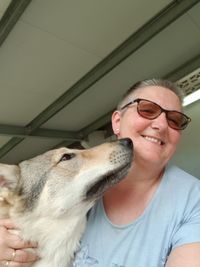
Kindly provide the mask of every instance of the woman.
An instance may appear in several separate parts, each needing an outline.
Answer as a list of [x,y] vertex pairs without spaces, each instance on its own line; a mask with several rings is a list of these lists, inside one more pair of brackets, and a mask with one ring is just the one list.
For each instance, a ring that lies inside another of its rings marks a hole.
[[[190,120],[187,116],[182,113],[180,96],[176,87],[168,81],[152,79],[137,83],[131,87],[112,116],[112,126],[117,138],[129,137],[133,140],[135,154],[132,167],[126,178],[117,185],[110,189],[90,212],[86,231],[83,237],[80,250],[76,256],[73,266],[130,267],[159,267],[163,266],[170,267],[200,267],[200,181],[176,167],[169,167],[168,163],[175,151],[181,136],[181,131],[186,127]],[[1,222],[2,227],[0,233],[1,242],[0,247],[0,258],[4,263],[11,259],[8,266],[31,266],[30,261],[34,260],[33,256],[24,252],[17,241],[14,246],[9,241],[15,237],[7,233],[5,223]],[[24,262],[16,265],[17,260]],[[12,258],[12,251],[16,252]],[[4,241],[1,240],[4,234]]]

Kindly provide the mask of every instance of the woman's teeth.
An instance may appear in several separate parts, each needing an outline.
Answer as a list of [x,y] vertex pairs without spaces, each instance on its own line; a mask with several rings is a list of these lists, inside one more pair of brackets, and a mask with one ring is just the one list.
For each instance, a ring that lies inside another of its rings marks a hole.
[[161,145],[164,143],[159,139],[153,137],[145,136],[144,137],[145,139],[154,143],[159,143],[157,144]]

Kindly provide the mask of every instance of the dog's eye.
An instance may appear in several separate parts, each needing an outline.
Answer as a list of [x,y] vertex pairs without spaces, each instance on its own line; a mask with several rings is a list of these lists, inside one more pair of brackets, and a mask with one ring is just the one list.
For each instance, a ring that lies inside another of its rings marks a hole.
[[75,157],[75,154],[73,153],[66,153],[61,157],[60,162],[69,160]]

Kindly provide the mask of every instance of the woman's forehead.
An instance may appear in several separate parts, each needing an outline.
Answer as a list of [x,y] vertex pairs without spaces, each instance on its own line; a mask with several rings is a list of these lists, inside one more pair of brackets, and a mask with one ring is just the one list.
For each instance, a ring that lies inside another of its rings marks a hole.
[[179,98],[176,94],[176,93],[171,90],[170,89],[158,86],[148,86],[146,87],[138,88],[129,95],[128,99],[131,100],[138,98],[142,98],[153,101],[154,102],[160,105],[164,108],[169,109],[177,109],[181,110],[181,103]]

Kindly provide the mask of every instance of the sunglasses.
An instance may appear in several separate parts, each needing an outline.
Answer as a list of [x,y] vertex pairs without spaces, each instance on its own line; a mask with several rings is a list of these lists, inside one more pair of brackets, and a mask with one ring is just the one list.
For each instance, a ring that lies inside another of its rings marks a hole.
[[163,112],[165,113],[168,125],[172,128],[176,130],[181,130],[185,129],[191,120],[191,118],[180,112],[173,110],[167,110],[162,108],[162,107],[155,103],[151,101],[143,99],[138,98],[128,103],[121,108],[122,111],[124,109],[135,103],[137,103],[137,111],[140,116],[150,120],[156,119]]

